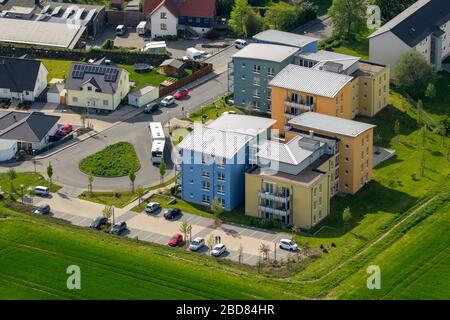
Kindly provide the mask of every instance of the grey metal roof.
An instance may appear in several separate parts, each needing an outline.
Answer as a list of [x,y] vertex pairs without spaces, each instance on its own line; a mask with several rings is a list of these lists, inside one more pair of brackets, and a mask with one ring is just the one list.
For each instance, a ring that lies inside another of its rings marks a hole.
[[37,60],[20,58],[4,57],[0,56],[0,88],[8,88],[13,92],[34,91],[40,67],[42,62]]
[[153,86],[149,85],[137,90],[136,90],[130,93],[129,95],[139,97],[141,97],[154,90],[155,90],[159,89]]
[[319,64],[314,66],[315,70],[326,62],[336,62],[342,64],[344,70],[345,70],[360,60],[360,57],[352,56],[325,50],[321,50],[314,53],[303,53],[299,54],[299,57],[303,57],[309,60],[315,61]]
[[439,34],[441,26],[450,20],[450,1],[446,0],[419,0],[395,17],[389,21],[376,31],[369,36],[369,38],[375,37],[384,33],[390,31],[412,48],[414,47],[431,34],[436,32]]
[[241,151],[252,138],[251,136],[229,131],[226,131],[204,127],[199,128],[197,127],[189,135],[188,134],[178,146],[178,148],[211,155],[224,158],[231,159],[237,153]]
[[318,41],[318,39],[307,36],[277,30],[269,29],[255,35],[253,38],[254,39],[261,42],[266,42],[291,46],[301,48],[311,43]]
[[233,55],[233,58],[243,58],[263,60],[266,61],[281,62],[285,60],[296,53],[299,49],[295,47],[291,47],[287,46],[271,44],[259,43],[251,43],[246,46]]
[[376,126],[362,122],[350,120],[322,114],[314,112],[305,112],[296,117],[292,119],[288,123],[289,125],[306,127],[314,130],[318,130],[346,136],[355,137],[364,132]]
[[255,136],[264,131],[270,128],[277,121],[270,118],[259,117],[246,115],[232,114],[224,114],[212,122],[207,125],[208,128],[239,133],[248,135]]
[[179,69],[183,67],[185,63],[183,61],[175,59],[168,59],[164,61],[160,64],[160,67],[166,66],[170,66],[174,68]]
[[59,121],[60,117],[49,115],[39,112],[26,113],[18,112],[10,112],[7,114],[0,115],[0,139],[24,141],[33,143],[37,143],[42,141],[52,127]]
[[325,97],[334,98],[339,91],[348,83],[353,79],[353,77],[337,73],[313,69],[291,64],[287,66],[272,79],[269,84],[271,86],[279,87],[287,89],[299,91]]

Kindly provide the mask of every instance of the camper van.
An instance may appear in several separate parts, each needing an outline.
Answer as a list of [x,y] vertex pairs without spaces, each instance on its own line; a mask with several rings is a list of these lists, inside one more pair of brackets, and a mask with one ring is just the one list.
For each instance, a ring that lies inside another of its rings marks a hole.
[[235,39],[235,46],[237,49],[241,49],[245,47],[247,45],[247,41],[241,39],[237,39],[236,41]]
[[145,35],[147,33],[149,26],[149,25],[146,21],[142,21],[137,25],[136,30],[137,34],[143,36],[141,35]]
[[202,58],[204,53],[203,52],[192,47],[186,50],[186,57],[190,60],[198,61]]

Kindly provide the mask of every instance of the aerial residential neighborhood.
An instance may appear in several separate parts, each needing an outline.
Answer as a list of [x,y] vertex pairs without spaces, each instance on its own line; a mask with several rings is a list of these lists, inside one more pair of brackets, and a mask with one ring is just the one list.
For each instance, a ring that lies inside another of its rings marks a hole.
[[262,0],[0,0],[0,279],[0,300],[175,300],[166,306],[150,305],[168,315],[217,316],[220,311],[196,306],[187,300],[264,300],[257,310],[227,303],[222,315],[283,316],[286,311],[275,300],[286,300],[296,308],[295,300],[450,300],[449,246],[450,224],[450,2],[442,0],[403,0],[394,5],[388,0],[337,0],[274,1]]

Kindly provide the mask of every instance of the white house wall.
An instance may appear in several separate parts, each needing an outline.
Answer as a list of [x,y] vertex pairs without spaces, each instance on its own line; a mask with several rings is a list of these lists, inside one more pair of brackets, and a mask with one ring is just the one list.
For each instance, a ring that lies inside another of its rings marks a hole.
[[[151,34],[152,38],[159,36],[177,35],[178,18],[171,13],[165,6],[162,6],[152,14],[151,19]],[[165,13],[167,18],[165,19],[161,19],[161,13]],[[164,24],[167,26],[167,30],[162,30],[161,27],[162,24]]]
[[47,85],[47,81],[48,71],[44,65],[45,64],[41,63],[36,82],[35,87],[33,92],[33,96],[36,97],[37,97],[46,89]]

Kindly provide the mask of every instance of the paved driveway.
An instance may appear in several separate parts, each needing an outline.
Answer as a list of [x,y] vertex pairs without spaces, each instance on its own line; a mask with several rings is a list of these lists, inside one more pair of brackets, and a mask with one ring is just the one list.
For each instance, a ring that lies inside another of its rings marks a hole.
[[[115,209],[115,221],[123,220],[127,222],[128,230],[122,235],[132,238],[138,238],[139,240],[166,245],[171,235],[175,233],[180,233],[180,225],[185,219],[192,227],[192,239],[199,236],[207,239],[212,235],[221,237],[221,242],[227,246],[228,252],[221,257],[237,261],[239,260],[238,246],[243,245],[243,262],[247,264],[256,265],[259,254],[258,248],[263,243],[268,244],[272,251],[269,255],[273,258],[276,243],[283,238],[290,238],[289,234],[279,233],[253,228],[234,225],[225,223],[217,228],[213,227],[214,220],[209,218],[201,217],[184,212],[181,217],[173,221],[168,221],[163,218],[163,211],[150,215],[130,211],[126,209]],[[48,204],[52,207],[52,216],[69,221],[74,225],[86,227],[92,222],[95,217],[101,216],[104,206],[75,198],[71,198],[60,192],[53,194],[51,198],[45,199],[34,197],[34,205]],[[288,253],[276,247],[277,260],[286,257]],[[200,252],[192,254],[208,254],[207,248],[203,248]]]

